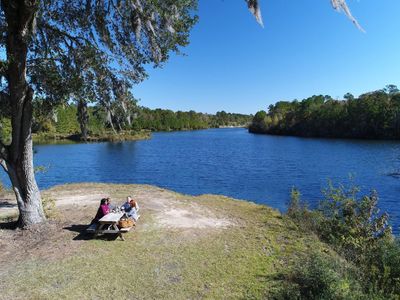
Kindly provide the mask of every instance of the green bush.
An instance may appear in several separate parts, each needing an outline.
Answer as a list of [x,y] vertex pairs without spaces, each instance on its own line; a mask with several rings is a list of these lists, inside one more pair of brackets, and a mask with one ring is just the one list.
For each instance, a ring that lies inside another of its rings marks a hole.
[[359,189],[352,186],[348,188],[341,185],[335,187],[330,183],[328,187],[324,192],[325,196],[324,200],[320,204],[318,209],[324,217],[319,221],[317,230],[322,239],[335,246],[346,258],[358,263],[363,264],[367,263],[368,257],[372,253],[379,247],[379,241],[391,238],[392,234],[391,228],[388,224],[388,213],[380,213],[378,206],[378,196],[376,191],[372,191],[370,195],[365,195],[357,199]]
[[274,294],[272,298],[277,299],[365,299],[366,295],[362,290],[362,288],[356,279],[354,274],[353,267],[342,260],[326,255],[314,252],[310,256],[299,259],[296,264],[283,275],[284,282],[279,290]]
[[348,189],[342,185],[335,187],[330,183],[328,187],[324,192],[324,197],[316,210],[309,210],[304,202],[300,198],[300,193],[296,190],[292,190],[291,200],[288,209],[287,216],[304,229],[316,233],[322,241],[326,242],[346,260],[357,267],[361,285],[363,286],[364,292],[368,293],[376,298],[400,299],[400,244],[392,234],[388,214],[380,212],[378,208],[378,194],[374,191],[358,198],[359,189],[351,185]]
[[381,240],[374,252],[369,253],[368,260],[365,264],[369,267],[365,268],[364,280],[370,283],[369,290],[374,293],[385,296],[386,299],[400,299],[400,242],[398,239]]
[[302,230],[310,231],[311,232],[315,232],[321,222],[321,220],[323,217],[320,211],[316,210],[308,210],[308,202],[301,200],[301,193],[296,188],[292,188],[290,199],[287,211],[286,216],[293,220],[296,224],[301,224]]

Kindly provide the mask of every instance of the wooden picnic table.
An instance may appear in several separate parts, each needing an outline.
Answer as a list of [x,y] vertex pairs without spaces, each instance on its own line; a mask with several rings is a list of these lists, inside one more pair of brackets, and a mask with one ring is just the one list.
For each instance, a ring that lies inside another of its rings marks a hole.
[[132,227],[124,228],[118,228],[118,223],[124,214],[123,212],[112,212],[102,217],[99,221],[99,227],[96,229],[95,234],[96,237],[99,234],[118,234],[121,239],[124,240],[124,238],[122,234],[123,233],[129,232]]

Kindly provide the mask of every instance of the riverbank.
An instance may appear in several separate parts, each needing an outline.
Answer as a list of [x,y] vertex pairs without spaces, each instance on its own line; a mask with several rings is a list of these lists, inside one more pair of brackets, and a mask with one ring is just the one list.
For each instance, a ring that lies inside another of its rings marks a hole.
[[[107,132],[96,134],[89,135],[86,142],[117,142],[151,139],[151,132],[147,130],[143,130],[141,131],[124,131],[117,133],[111,132]],[[80,134],[72,134],[44,133],[34,134],[32,135],[34,143],[41,144],[70,141],[71,142],[81,142],[83,141]]]
[[[48,223],[26,231],[6,229],[5,220],[16,212],[16,206],[11,197],[2,197],[0,204],[0,216],[2,229],[0,233],[0,265],[0,281],[1,299],[37,298],[42,299],[65,298],[91,299],[95,298],[172,299],[250,299],[264,299],[276,294],[283,285],[283,275],[294,262],[311,251],[334,254],[314,236],[303,232],[277,211],[265,206],[215,195],[188,196],[152,186],[143,185],[79,184],[70,184],[52,188],[43,192],[43,196],[47,203],[55,203],[56,209],[51,211],[52,217]],[[109,196],[118,204],[128,195],[133,195],[141,205],[141,217],[135,230],[126,235],[126,241],[97,239],[92,239],[83,232],[95,213],[100,198]]]

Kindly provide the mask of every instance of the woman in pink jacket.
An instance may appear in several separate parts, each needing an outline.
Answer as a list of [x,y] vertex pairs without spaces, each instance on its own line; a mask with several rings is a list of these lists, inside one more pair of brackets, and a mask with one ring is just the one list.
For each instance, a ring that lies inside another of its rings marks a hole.
[[107,215],[110,211],[110,209],[106,202],[108,201],[106,200],[108,199],[105,198],[101,199],[100,205],[97,212],[95,217],[92,221],[91,224],[95,223],[99,223],[98,222],[103,216]]

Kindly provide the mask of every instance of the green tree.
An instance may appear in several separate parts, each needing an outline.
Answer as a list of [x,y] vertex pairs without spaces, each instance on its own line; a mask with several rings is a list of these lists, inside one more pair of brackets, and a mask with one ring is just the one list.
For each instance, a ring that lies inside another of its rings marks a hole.
[[383,89],[363,94],[356,98],[349,93],[344,95],[345,100],[335,100],[326,95],[313,96],[305,99],[300,102],[296,100],[291,102],[281,101],[269,106],[269,110],[264,122],[266,126],[262,126],[260,118],[254,118],[249,130],[253,132],[272,134],[326,137],[363,138],[383,138],[394,139],[400,137],[400,93],[395,85]]
[[10,177],[19,207],[19,226],[25,226],[40,222],[45,219],[41,202],[41,196],[34,177],[31,130],[32,120],[32,103],[34,92],[50,102],[64,101],[73,97],[84,99],[94,94],[95,101],[106,103],[107,109],[118,97],[118,92],[115,88],[119,82],[127,83],[128,88],[146,78],[145,63],[160,66],[168,60],[171,51],[179,52],[179,47],[188,45],[189,31],[197,19],[193,13],[196,8],[196,1],[185,0],[173,1],[116,0],[104,1],[87,1],[83,2],[70,0],[60,1],[45,0],[39,1],[21,1],[1,0],[0,24],[2,31],[1,46],[6,49],[6,60],[1,62],[2,79],[6,82],[1,94],[1,101],[6,103],[12,123],[12,144],[0,143],[0,163]]
[[346,93],[343,97],[344,99],[349,100],[354,100],[354,95],[348,92],[349,93]]

